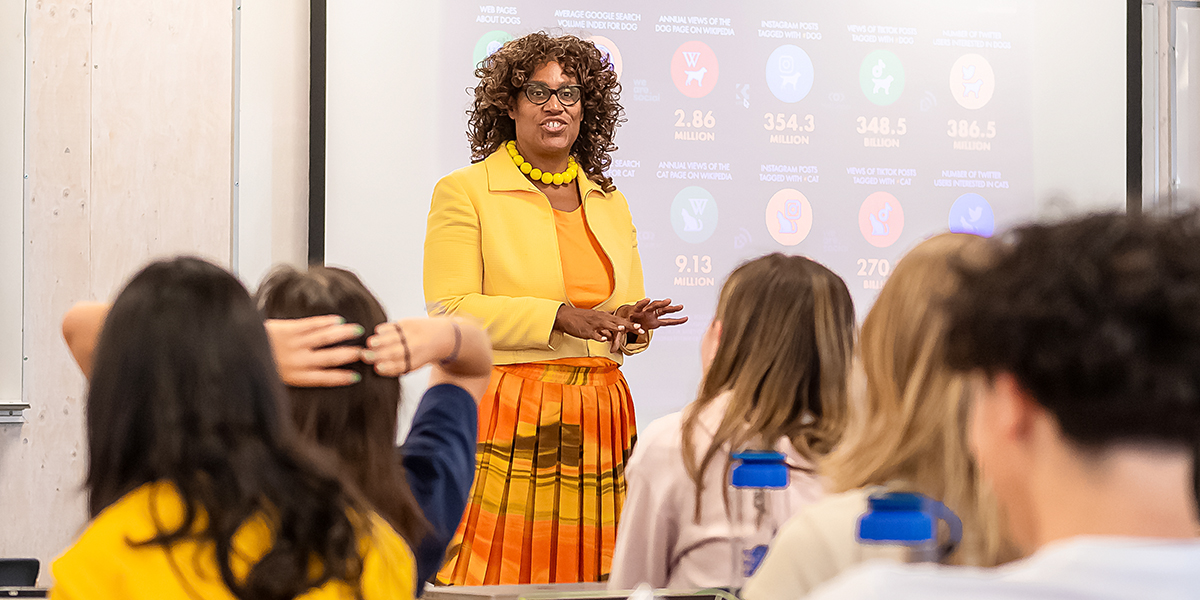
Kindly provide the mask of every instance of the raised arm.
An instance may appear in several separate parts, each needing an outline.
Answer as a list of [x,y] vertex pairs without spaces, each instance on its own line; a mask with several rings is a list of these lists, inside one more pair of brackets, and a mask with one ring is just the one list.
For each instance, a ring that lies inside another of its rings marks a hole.
[[[358,376],[352,371],[335,368],[359,360],[360,349],[352,347],[325,347],[362,336],[362,326],[347,323],[335,314],[301,319],[267,320],[265,324],[281,379],[290,385],[313,387],[332,387],[352,384]],[[72,307],[63,317],[62,332],[68,348],[86,378],[90,378],[95,350],[104,321],[112,304],[93,302],[81,302]]]
[[375,366],[375,371],[384,376],[398,376],[430,364],[433,368],[429,381],[429,388],[445,383],[464,388],[477,402],[487,389],[492,367],[491,342],[483,329],[469,320],[458,317],[431,317],[408,319],[379,325],[367,342],[368,351],[364,353],[363,361]]
[[103,324],[111,305],[107,303],[89,302],[80,302],[73,306],[64,316],[62,326],[63,337],[75,361],[79,366],[85,377],[90,379],[94,352]]

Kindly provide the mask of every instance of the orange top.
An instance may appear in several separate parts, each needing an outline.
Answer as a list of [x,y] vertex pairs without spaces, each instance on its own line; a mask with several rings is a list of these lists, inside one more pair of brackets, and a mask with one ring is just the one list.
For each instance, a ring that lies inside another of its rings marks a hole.
[[571,212],[554,210],[557,238],[567,297],[573,306],[590,309],[603,303],[612,295],[615,287],[612,265],[585,221],[583,206]]

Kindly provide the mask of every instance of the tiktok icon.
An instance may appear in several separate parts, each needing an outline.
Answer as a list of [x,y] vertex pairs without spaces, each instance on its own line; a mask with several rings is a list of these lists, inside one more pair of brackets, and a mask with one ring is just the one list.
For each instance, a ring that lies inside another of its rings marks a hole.
[[896,242],[903,230],[904,224],[904,214],[900,203],[892,194],[885,192],[875,192],[866,199],[860,208],[859,217],[860,230],[865,240],[872,245],[880,248],[889,246]]

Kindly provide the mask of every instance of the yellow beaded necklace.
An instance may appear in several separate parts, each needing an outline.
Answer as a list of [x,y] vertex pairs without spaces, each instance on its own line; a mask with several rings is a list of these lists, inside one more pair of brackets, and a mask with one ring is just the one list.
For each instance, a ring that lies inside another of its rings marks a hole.
[[539,180],[545,184],[562,185],[571,183],[578,176],[578,166],[573,156],[569,157],[567,169],[560,173],[548,173],[534,167],[521,156],[518,152],[515,141],[509,141],[505,146],[515,165],[525,174],[535,181]]

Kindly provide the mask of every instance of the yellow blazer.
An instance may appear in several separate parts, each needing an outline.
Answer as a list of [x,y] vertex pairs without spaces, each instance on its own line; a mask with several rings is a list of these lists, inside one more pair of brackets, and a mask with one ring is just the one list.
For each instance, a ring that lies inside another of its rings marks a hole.
[[[142,485],[108,507],[89,524],[77,542],[53,563],[54,586],[49,593],[50,599],[131,600],[235,600],[219,575],[213,541],[181,540],[167,548],[157,545],[136,546],[130,543],[150,539],[161,529],[176,529],[183,521],[184,505],[174,485],[164,482]],[[409,548],[381,517],[372,513],[363,525],[370,528],[359,542],[364,564],[360,585],[363,600],[412,600],[415,588],[415,564]],[[244,578],[251,566],[267,553],[272,542],[271,527],[265,518],[255,517],[243,524],[233,536],[231,568],[235,577]],[[328,582],[299,596],[297,600],[352,600],[355,590],[344,582]]]
[[[608,344],[577,338],[552,330],[559,306],[570,305],[563,276],[553,210],[546,196],[517,168],[503,148],[481,162],[452,172],[440,180],[433,191],[424,250],[424,294],[430,314],[456,313],[470,315],[482,321],[493,343],[495,364],[527,363],[578,357],[607,357],[620,363],[623,355],[644,351],[650,335],[622,345],[621,352],[611,353]],[[595,309],[609,312],[643,298],[645,293],[636,233],[625,197],[617,190],[607,193],[583,175],[578,180],[587,223],[611,263],[614,277],[614,293]]]

